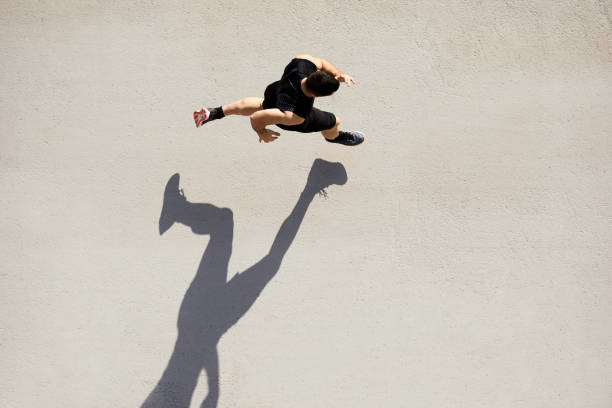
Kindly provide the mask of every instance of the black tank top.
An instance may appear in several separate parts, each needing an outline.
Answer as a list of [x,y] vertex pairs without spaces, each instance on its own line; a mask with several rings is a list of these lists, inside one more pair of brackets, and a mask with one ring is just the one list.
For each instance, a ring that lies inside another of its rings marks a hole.
[[291,111],[303,118],[307,118],[313,106],[314,98],[307,97],[301,90],[301,80],[317,70],[316,65],[310,60],[294,58],[286,67],[279,83],[277,103],[277,107],[283,111]]

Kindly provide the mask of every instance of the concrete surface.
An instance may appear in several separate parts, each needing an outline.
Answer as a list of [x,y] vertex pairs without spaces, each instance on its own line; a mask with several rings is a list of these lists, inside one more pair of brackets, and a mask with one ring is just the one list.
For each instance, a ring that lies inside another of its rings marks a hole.
[[[250,268],[264,257],[296,205],[303,210],[303,189],[315,158],[342,163],[349,178],[345,185],[329,187],[327,200],[315,195],[278,270],[248,310],[218,341],[219,407],[611,407],[612,403],[612,5],[605,0],[355,2],[314,1],[297,5],[279,1],[197,2],[3,1],[0,15],[1,121],[0,173],[1,335],[0,399],[4,407],[142,407],[168,366],[177,338],[177,319],[210,238],[178,222],[161,236],[158,227],[166,183],[177,172],[189,203],[232,209],[233,237],[227,279]],[[260,96],[294,55],[305,52],[324,57],[357,79],[357,85],[317,104],[339,115],[345,129],[359,129],[369,137],[364,145],[353,149],[325,143],[318,135],[284,134],[273,144],[259,144],[246,119],[228,118],[196,129],[191,118],[196,107],[221,105],[244,96]],[[191,400],[191,407],[199,407],[207,393],[207,373],[201,372]],[[189,363],[198,345],[192,343],[180,358]]]

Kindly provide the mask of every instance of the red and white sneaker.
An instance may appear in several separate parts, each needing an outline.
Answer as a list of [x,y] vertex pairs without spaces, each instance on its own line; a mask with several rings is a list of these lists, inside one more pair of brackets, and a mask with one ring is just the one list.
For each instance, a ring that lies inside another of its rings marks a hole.
[[210,112],[208,109],[204,108],[200,111],[194,112],[194,120],[197,128],[198,127],[199,127],[208,120],[210,116]]

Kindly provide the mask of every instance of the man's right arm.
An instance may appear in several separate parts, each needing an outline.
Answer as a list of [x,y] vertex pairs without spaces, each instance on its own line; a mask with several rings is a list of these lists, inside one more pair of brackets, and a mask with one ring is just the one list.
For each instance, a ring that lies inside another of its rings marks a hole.
[[306,59],[310,61],[317,66],[317,69],[327,72],[334,76],[334,78],[340,82],[345,82],[349,86],[355,83],[355,80],[351,76],[344,74],[338,70],[335,66],[328,61],[322,58],[312,56],[308,54],[299,54],[294,58]]
[[290,111],[282,111],[276,108],[271,109],[259,110],[250,116],[251,124],[252,127],[258,134],[264,131],[267,125],[280,124],[291,126],[294,125],[298,125],[304,122],[304,118],[297,115]]

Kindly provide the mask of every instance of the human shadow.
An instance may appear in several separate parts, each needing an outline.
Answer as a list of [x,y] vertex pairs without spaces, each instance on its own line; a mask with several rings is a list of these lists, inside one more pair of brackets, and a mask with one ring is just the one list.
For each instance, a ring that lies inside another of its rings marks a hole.
[[347,182],[347,174],[342,164],[315,159],[307,179],[307,183],[290,215],[283,222],[268,253],[258,262],[243,272],[237,274],[227,282],[228,266],[232,250],[233,230],[233,214],[230,209],[217,207],[211,204],[189,202],[179,188],[179,174],[174,174],[166,185],[162,210],[159,222],[160,236],[176,222],[191,228],[194,233],[210,235],[195,277],[187,290],[180,307],[178,318],[178,336],[168,364],[159,381],[142,405],[142,408],[188,408],[201,371],[205,369],[208,380],[208,393],[201,405],[202,408],[216,408],[219,397],[219,363],[217,345],[222,335],[240,319],[251,307],[266,285],[277,274],[283,258],[294,239],[307,210],[316,194],[332,184],[341,185]]

